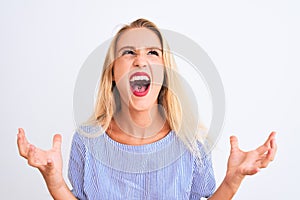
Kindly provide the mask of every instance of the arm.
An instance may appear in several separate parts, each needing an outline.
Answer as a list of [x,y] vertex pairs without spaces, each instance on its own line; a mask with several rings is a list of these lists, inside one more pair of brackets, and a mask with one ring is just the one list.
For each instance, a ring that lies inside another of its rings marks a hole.
[[266,168],[270,162],[274,159],[277,150],[277,146],[275,140],[275,132],[272,132],[266,142],[262,145],[256,149],[248,152],[244,152],[238,148],[238,139],[234,136],[230,136],[231,150],[230,155],[228,161],[226,176],[221,184],[214,194],[208,200],[228,200],[232,199],[246,175],[253,175],[257,173],[262,168]]
[[64,199],[72,200],[76,200],[75,196],[71,192],[63,178],[62,173],[62,165],[61,144],[62,140],[61,135],[57,134],[53,137],[53,145],[51,149],[47,151],[37,148],[33,145],[28,142],[25,136],[24,130],[19,127],[17,141],[19,152],[19,154],[27,160],[29,165],[38,169],[41,173],[47,185],[47,187],[52,197],[56,200],[66,200]]

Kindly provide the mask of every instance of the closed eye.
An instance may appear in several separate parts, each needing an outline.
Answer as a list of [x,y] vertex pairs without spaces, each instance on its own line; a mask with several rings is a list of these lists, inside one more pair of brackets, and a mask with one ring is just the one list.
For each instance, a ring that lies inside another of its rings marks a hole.
[[122,52],[122,56],[125,55],[136,55],[136,53],[132,50],[125,50]]
[[154,50],[152,50],[147,53],[150,55],[154,55],[159,56],[159,55],[158,51]]

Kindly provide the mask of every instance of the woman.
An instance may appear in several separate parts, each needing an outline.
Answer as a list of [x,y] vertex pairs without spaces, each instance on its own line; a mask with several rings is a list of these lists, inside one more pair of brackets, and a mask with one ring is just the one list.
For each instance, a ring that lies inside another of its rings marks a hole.
[[267,140],[263,145],[252,151],[244,152],[239,149],[237,139],[234,135],[230,138],[231,148],[226,175],[220,186],[215,191],[215,183],[210,154],[206,151],[205,138],[199,132],[197,122],[188,103],[189,99],[184,90],[178,83],[179,79],[176,72],[175,63],[166,42],[157,27],[150,21],[143,19],[138,19],[120,30],[113,39],[107,53],[102,74],[95,111],[91,119],[74,134],[69,165],[69,176],[73,189],[69,189],[62,176],[61,135],[55,135],[53,139],[53,148],[48,151],[44,151],[27,142],[23,129],[19,129],[18,138],[18,146],[20,155],[27,159],[30,165],[39,169],[45,180],[50,193],[54,199],[199,199],[203,197],[211,199],[231,199],[238,189],[245,176],[256,174],[260,168],[265,168],[274,158],[276,151],[275,132],[272,132]]

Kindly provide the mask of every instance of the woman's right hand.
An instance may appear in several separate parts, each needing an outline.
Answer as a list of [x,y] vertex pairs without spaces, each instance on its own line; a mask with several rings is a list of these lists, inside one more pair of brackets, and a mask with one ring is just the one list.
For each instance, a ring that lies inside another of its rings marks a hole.
[[61,144],[62,140],[61,135],[57,134],[53,137],[53,145],[51,149],[46,151],[36,147],[28,142],[27,138],[25,137],[25,133],[23,129],[19,127],[18,131],[17,140],[19,154],[27,160],[29,165],[38,169],[39,169],[45,180],[48,188],[50,192],[54,190],[54,191],[64,186],[65,182],[62,175],[62,163]]
[[38,148],[33,145],[29,143],[25,136],[24,130],[20,127],[18,130],[18,137],[17,141],[19,152],[19,154],[27,160],[29,165],[36,168],[40,171],[44,178],[46,182],[48,189],[54,200],[66,200],[64,199],[73,200],[77,200],[68,187],[62,176],[62,158],[61,149],[62,137],[58,134],[54,135],[53,140],[53,145],[51,149],[46,151]]

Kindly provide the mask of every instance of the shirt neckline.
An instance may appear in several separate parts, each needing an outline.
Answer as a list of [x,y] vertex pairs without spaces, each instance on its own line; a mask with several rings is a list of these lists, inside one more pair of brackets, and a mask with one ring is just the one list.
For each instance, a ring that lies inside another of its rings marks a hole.
[[130,152],[137,152],[144,153],[142,152],[148,153],[153,151],[157,151],[163,148],[172,142],[175,136],[174,133],[174,131],[170,130],[167,135],[159,140],[152,143],[140,145],[130,145],[121,143],[114,140],[106,133],[108,132],[104,132],[104,138],[105,138],[107,142],[109,142],[114,145],[122,149]]

